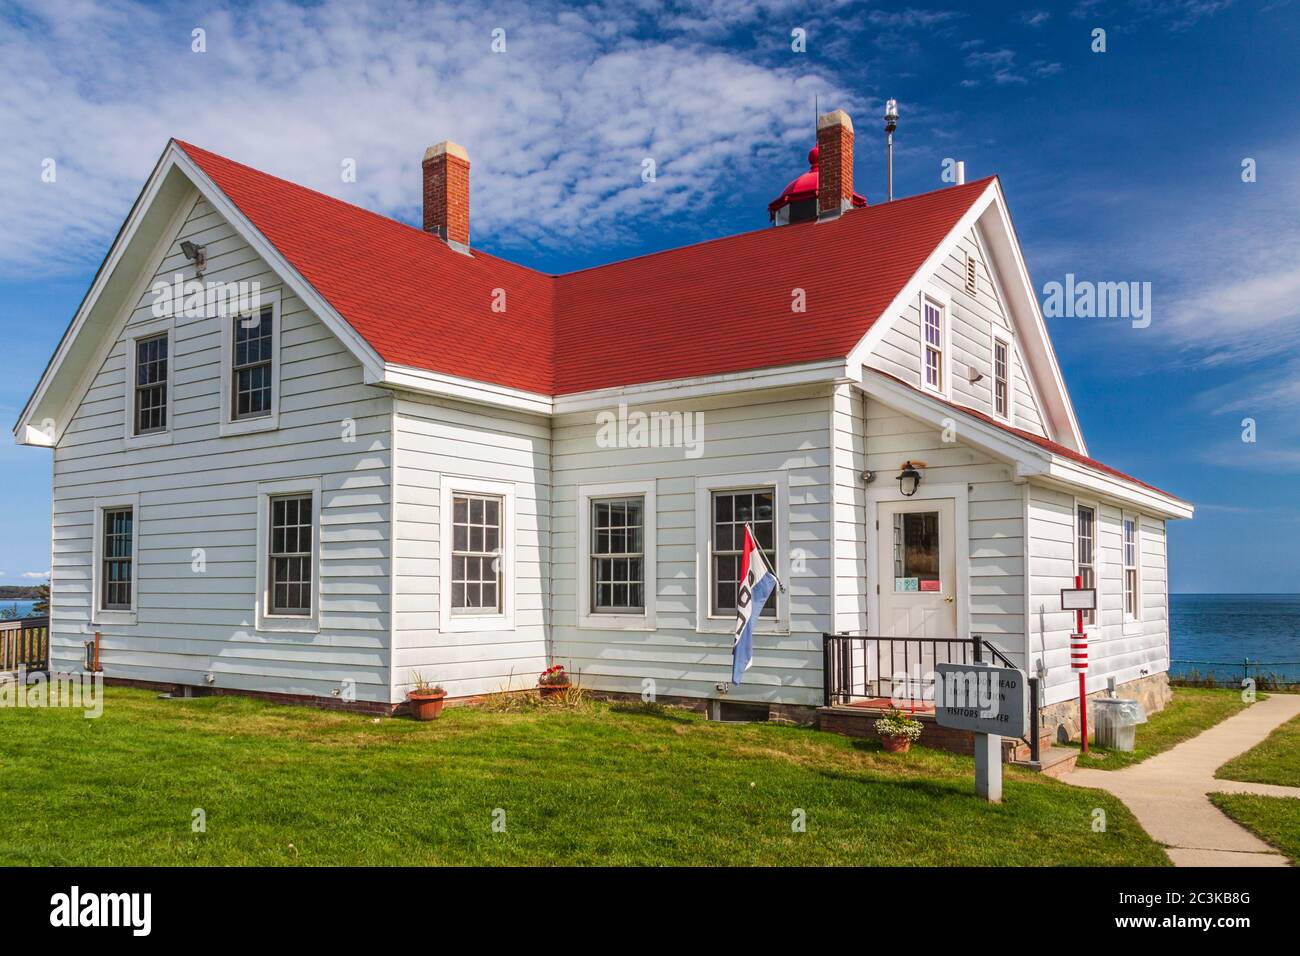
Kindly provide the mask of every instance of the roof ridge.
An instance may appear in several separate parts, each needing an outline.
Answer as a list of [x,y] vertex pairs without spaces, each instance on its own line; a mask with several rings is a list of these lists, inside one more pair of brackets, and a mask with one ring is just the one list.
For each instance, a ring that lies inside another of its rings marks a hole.
[[[473,246],[473,252],[553,280],[558,280],[653,257],[702,247],[712,244],[770,232],[774,227],[770,225],[749,230],[711,237],[697,241],[559,273],[551,273]],[[304,190],[331,202],[359,211],[367,215],[412,231],[441,243],[433,234],[403,221],[273,174],[180,139],[173,136],[174,141],[188,152],[196,151],[294,188]],[[949,190],[971,190],[998,178],[993,174],[967,183],[941,187],[850,212],[869,212],[902,205]],[[791,225],[817,225],[816,221]]]

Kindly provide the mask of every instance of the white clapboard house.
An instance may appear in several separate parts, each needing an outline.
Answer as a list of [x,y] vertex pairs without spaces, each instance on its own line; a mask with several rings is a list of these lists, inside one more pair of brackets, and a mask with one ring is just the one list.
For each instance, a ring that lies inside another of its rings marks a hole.
[[[1079,575],[1099,593],[1090,620],[1090,686],[1163,684],[1169,661],[1166,521],[1191,516],[1191,505],[1090,458],[996,177],[870,206],[852,191],[852,121],[838,110],[821,117],[812,165],[772,206],[776,226],[564,275],[546,275],[482,252],[469,243],[469,158],[455,143],[431,147],[423,157],[423,230],[383,217],[179,141],[169,142],[14,428],[18,442],[53,448],[52,667],[79,670],[96,632],[106,678],[275,695],[387,711],[403,700],[414,671],[443,684],[453,698],[533,685],[543,667],[560,662],[593,690],[768,707],[774,713],[811,716],[817,707],[886,695],[898,669],[970,652],[974,641],[1044,679],[1049,706],[1077,695],[1059,592]],[[753,668],[729,687],[738,550],[748,522],[783,582],[756,629]]]

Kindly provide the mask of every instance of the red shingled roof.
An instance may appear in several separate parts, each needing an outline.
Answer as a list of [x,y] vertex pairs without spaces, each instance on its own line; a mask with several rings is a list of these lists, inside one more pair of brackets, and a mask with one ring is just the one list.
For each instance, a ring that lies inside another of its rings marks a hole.
[[[835,220],[764,229],[558,276],[537,272],[477,250],[470,257],[455,251],[433,235],[179,141],[179,145],[279,252],[387,362],[549,395],[829,359],[847,355],[992,180],[986,179],[847,213]],[[804,289],[807,312],[792,312],[793,290]],[[492,312],[495,289],[505,289],[506,312]]]
[[1189,503],[1175,495],[1142,481],[1059,443],[1014,426],[976,409],[950,402],[930,392],[925,391],[895,376],[877,369],[870,369],[871,373],[899,384],[918,394],[958,412],[971,416],[1012,435],[1058,455],[1180,502]]

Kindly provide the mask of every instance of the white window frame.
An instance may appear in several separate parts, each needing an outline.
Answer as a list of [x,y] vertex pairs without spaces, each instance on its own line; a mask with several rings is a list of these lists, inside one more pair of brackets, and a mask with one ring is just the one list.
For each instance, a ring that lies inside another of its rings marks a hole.
[[[259,290],[259,303],[257,309],[237,316],[225,315],[217,318],[221,332],[221,362],[219,432],[223,437],[278,429],[279,425],[280,394],[282,387],[281,362],[281,290]],[[234,323],[255,312],[260,313],[268,304],[272,309],[272,361],[271,413],[267,416],[239,419],[234,417],[232,380],[234,357]]]
[[[255,626],[258,631],[301,633],[318,633],[320,629],[321,529],[322,495],[320,478],[303,478],[259,483],[257,487],[257,580],[255,586]],[[269,571],[271,536],[270,501],[274,496],[312,495],[312,551],[311,612],[306,615],[274,614],[270,612]]]
[[[125,334],[124,399],[125,403],[124,440],[127,448],[158,446],[171,444],[173,440],[174,415],[175,347],[174,320],[172,315],[159,319],[128,327]],[[135,399],[136,360],[137,342],[161,335],[167,335],[168,371],[166,386],[166,426],[163,430],[140,434],[135,433],[136,418]]]
[[[92,595],[91,623],[97,625],[136,625],[139,602],[139,559],[140,511],[138,493],[112,497],[101,497],[93,499]],[[131,588],[131,604],[129,609],[102,609],[103,581],[103,545],[104,515],[106,511],[130,507],[132,509]]]
[[[942,396],[946,398],[950,395],[951,381],[951,297],[946,291],[935,288],[927,288],[919,295],[918,330],[918,339],[920,364],[919,373],[919,383],[923,391]],[[939,367],[940,384],[938,388],[928,384],[926,374],[928,345],[926,339],[925,312],[927,303],[938,308],[940,325],[940,345],[941,351]]]
[[[516,555],[518,548],[518,530],[516,516],[516,487],[514,483],[488,480],[464,476],[442,475],[440,479],[439,546],[439,605],[440,629],[445,632],[511,631],[515,629],[515,597],[518,587],[516,572]],[[504,568],[500,599],[502,611],[490,613],[453,612],[452,604],[453,498],[457,494],[497,496],[502,500],[501,529]]]
[[775,490],[776,512],[774,539],[777,544],[777,566],[774,570],[785,590],[777,592],[777,617],[771,618],[757,617],[755,633],[790,634],[791,604],[789,517],[789,472],[781,471],[700,477],[696,481],[696,629],[697,633],[734,634],[736,614],[712,615],[712,497],[714,493],[772,486]]
[[[1085,615],[1084,633],[1091,634],[1101,628],[1103,605],[1103,588],[1101,534],[1102,510],[1099,501],[1075,498],[1071,526],[1072,531],[1071,544],[1071,552],[1073,572],[1069,586],[1074,587],[1074,578],[1079,576],[1080,568],[1078,548],[1079,542],[1079,508],[1086,508],[1092,511],[1092,564],[1093,579],[1092,586],[1096,592],[1096,606],[1092,614],[1092,621],[1088,622]],[[1073,632],[1074,622],[1072,614],[1070,628]]]
[[[609,630],[652,631],[656,629],[657,568],[656,555],[657,527],[656,481],[650,480],[579,486],[577,490],[577,527],[578,553],[576,599],[577,623],[578,628]],[[644,608],[641,613],[594,612],[591,587],[592,537],[591,509],[593,501],[605,499],[643,497],[643,528]]]
[[[1142,591],[1141,516],[1136,513],[1124,511],[1121,513],[1120,530],[1121,586],[1121,604],[1123,611],[1123,619],[1126,625],[1140,624],[1143,618]],[[1133,525],[1133,565],[1128,564],[1125,548],[1124,532],[1125,524],[1131,521]],[[1129,569],[1134,572],[1134,611],[1130,614],[1127,607],[1127,577]]]
[[[1014,343],[1010,334],[994,325],[991,334],[990,369],[990,409],[994,417],[1008,423],[1013,422],[1015,415],[1014,361],[1015,351]],[[1002,344],[1006,349],[1007,356],[1006,367],[1007,405],[1005,415],[998,412],[996,404],[996,349],[998,344]]]

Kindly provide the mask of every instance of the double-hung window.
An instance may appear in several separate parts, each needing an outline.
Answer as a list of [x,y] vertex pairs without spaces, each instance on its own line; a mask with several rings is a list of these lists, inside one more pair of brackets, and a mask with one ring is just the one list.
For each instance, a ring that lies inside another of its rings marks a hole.
[[133,427],[135,436],[161,432],[167,430],[168,368],[168,335],[164,333],[134,340],[134,392]]
[[457,494],[453,496],[452,549],[452,614],[502,614],[504,578],[501,557],[504,544],[502,499],[498,496],[474,494]]
[[95,623],[135,624],[138,596],[138,581],[139,495],[132,494],[113,498],[101,498],[93,500],[92,619]]
[[221,331],[221,395],[220,434],[233,435],[274,429],[278,427],[281,380],[281,293],[274,289],[266,291],[258,289],[255,307],[237,314],[223,313],[218,320]]
[[312,615],[314,535],[313,496],[297,494],[270,496],[270,537],[268,559],[269,614],[303,617]]
[[656,627],[656,480],[648,479],[579,486],[576,490],[577,555],[575,573],[576,624],[579,628],[653,631]]
[[[1096,588],[1095,563],[1095,554],[1096,514],[1093,508],[1080,505],[1077,509],[1077,572],[1083,588]],[[1085,610],[1082,615],[1085,625],[1095,624],[1096,619],[1096,610]]]
[[234,317],[233,324],[231,401],[230,417],[232,421],[268,417],[272,412],[272,403],[274,367],[273,358],[273,309],[265,305],[256,315]]
[[996,337],[993,341],[993,387],[994,407],[995,415],[1006,420],[1010,417],[1009,373],[1009,343]]
[[[512,482],[442,474],[439,500],[438,585],[439,629],[444,632],[513,631],[515,600],[521,576],[516,574],[516,555],[524,554],[536,561],[529,537],[516,523],[516,484]],[[525,573],[523,577],[530,585],[536,580]]]
[[[736,612],[738,587],[746,524],[752,528],[756,544],[763,551],[769,565],[775,570],[778,566],[776,543],[777,513],[775,487],[717,491],[712,494],[711,604],[710,612],[717,617]],[[774,592],[760,614],[764,618],[777,618],[780,595]]]
[[130,507],[104,509],[102,517],[101,572],[100,610],[131,610],[133,605],[134,569],[134,509]]
[[259,483],[257,487],[258,528],[256,626],[263,631],[318,633],[320,620],[321,483],[319,478],[304,478]]
[[1125,517],[1122,524],[1123,530],[1123,589],[1125,620],[1134,620],[1138,619],[1139,585],[1137,543],[1137,524],[1135,518]]
[[127,448],[171,443],[174,412],[171,407],[173,359],[173,318],[168,316],[153,321],[128,325],[125,335],[124,404],[124,437]]
[[640,496],[614,499],[596,499],[591,501],[591,612],[597,614],[644,614],[645,607],[645,498]]
[[946,389],[945,372],[945,337],[946,305],[926,295],[921,300],[922,382],[926,388],[938,392],[942,392]]

